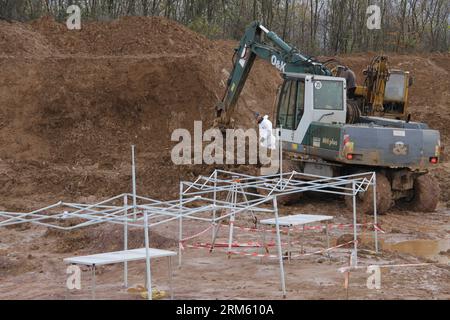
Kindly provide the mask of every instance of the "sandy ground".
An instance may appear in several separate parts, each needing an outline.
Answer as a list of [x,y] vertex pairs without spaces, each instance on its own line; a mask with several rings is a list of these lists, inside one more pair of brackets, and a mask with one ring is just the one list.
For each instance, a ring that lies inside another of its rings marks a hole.
[[[389,215],[381,217],[381,226],[387,233],[380,236],[382,250],[380,254],[373,253],[372,231],[366,230],[361,233],[362,244],[359,259],[360,266],[368,266],[374,264],[411,264],[441,262],[423,267],[382,269],[382,290],[368,290],[366,269],[351,272],[349,290],[344,290],[344,275],[337,270],[348,265],[351,250],[344,248],[333,251],[330,258],[324,255],[303,258],[285,263],[288,299],[440,299],[445,300],[450,298],[450,269],[448,265],[450,252],[450,214],[442,208],[436,214],[426,215],[394,209]],[[82,277],[82,291],[69,292],[65,288],[66,276],[63,259],[67,257],[104,252],[107,246],[103,249],[79,249],[63,254],[65,239],[75,240],[67,235],[52,235],[44,228],[32,226],[25,229],[0,229],[0,299],[91,299],[91,272],[85,268]],[[221,251],[213,253],[203,249],[186,249],[183,253],[183,266],[178,268],[177,259],[173,260],[174,270],[173,284],[175,299],[281,299],[279,267],[277,260],[272,260],[234,256],[230,259]],[[138,294],[129,293],[123,287],[123,265],[100,267],[97,273],[97,299],[142,299]],[[310,199],[294,207],[282,208],[283,214],[304,213],[337,215],[333,223],[351,223],[351,216],[340,199],[327,204],[317,199]],[[293,242],[303,239],[305,252],[312,252],[325,248],[326,238],[324,232],[308,231],[303,235],[293,234]],[[168,259],[158,259],[152,264],[153,284],[160,290],[169,291]],[[153,246],[178,250],[173,242],[167,247],[170,238],[176,239],[176,225],[168,225],[153,231],[168,240],[152,242]],[[143,286],[145,279],[145,263],[130,263],[130,287]],[[193,235],[207,226],[192,222],[185,222],[185,235]],[[261,236],[238,231],[236,240],[240,242],[259,241]],[[121,229],[106,225],[85,231],[97,235]],[[352,230],[332,230],[332,245],[344,234],[349,234]],[[79,237],[80,246],[88,247],[93,240]],[[204,236],[191,242],[209,242],[209,236]],[[226,233],[224,228],[220,235],[220,242],[226,241]],[[370,217],[360,217],[360,222],[370,222]],[[240,225],[250,226],[247,221],[239,221]],[[140,247],[139,239],[134,245]],[[107,241],[100,237],[96,241]],[[295,244],[294,249],[299,250],[299,246]],[[265,239],[270,242],[270,235]]]

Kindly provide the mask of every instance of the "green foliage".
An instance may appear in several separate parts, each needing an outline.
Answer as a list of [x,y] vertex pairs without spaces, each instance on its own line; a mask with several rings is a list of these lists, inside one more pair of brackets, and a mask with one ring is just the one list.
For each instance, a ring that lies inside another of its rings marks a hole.
[[222,31],[220,27],[212,23],[209,23],[206,18],[202,17],[198,17],[188,24],[188,27],[192,30],[198,33],[205,35],[206,37],[215,39],[220,37],[222,33]]

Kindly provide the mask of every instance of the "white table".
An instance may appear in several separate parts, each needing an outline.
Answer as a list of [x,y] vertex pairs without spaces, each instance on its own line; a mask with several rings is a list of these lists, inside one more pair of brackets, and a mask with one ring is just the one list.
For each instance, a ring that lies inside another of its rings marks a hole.
[[[64,259],[65,264],[80,265],[91,267],[92,271],[92,298],[95,299],[96,282],[95,278],[96,274],[96,267],[99,266],[109,265],[130,262],[141,261],[146,260],[146,250],[145,248],[139,249],[115,252],[105,253],[87,256],[75,257]],[[149,253],[150,259],[162,258],[167,257],[169,262],[169,273],[170,281],[171,297],[173,300],[173,291],[172,280],[173,276],[172,263],[172,257],[178,254],[175,252],[150,248]]]
[[[288,252],[288,256],[289,262],[291,255],[291,243],[290,228],[294,227],[303,226],[303,234],[307,225],[314,224],[322,222],[326,222],[327,248],[330,248],[329,225],[329,222],[335,218],[331,216],[317,215],[310,215],[301,214],[297,215],[294,215],[283,217],[278,218],[278,226],[285,227],[289,228],[288,233],[288,243],[289,247]],[[277,226],[276,219],[272,218],[274,219],[269,219],[260,221],[260,224],[265,225]],[[303,239],[302,244],[301,250],[303,253]]]

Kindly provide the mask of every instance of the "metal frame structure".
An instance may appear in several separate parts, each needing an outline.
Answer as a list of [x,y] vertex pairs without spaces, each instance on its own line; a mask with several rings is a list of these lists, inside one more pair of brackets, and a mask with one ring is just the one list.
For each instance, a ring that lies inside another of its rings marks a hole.
[[[372,185],[373,193],[374,225],[378,224],[376,189],[376,173],[365,173],[332,178],[294,172],[258,177],[220,170],[216,170],[210,177],[201,176],[194,182],[181,182],[180,187],[180,203],[192,200],[209,204],[202,207],[212,211],[212,218],[200,219],[213,224],[212,238],[214,247],[214,241],[219,228],[222,221],[229,219],[232,226],[237,215],[250,214],[253,218],[259,213],[273,214],[276,222],[276,244],[280,270],[281,286],[284,298],[286,295],[286,289],[283,257],[281,243],[281,234],[279,222],[279,212],[277,198],[283,196],[308,192],[313,192],[353,197],[353,227],[354,241],[353,262],[354,266],[358,266],[358,237],[357,198],[359,194],[367,192]],[[181,267],[182,257],[183,219],[193,217],[189,215],[180,214],[179,221],[179,239],[180,243],[179,252],[179,264]],[[378,253],[378,228],[374,228],[375,249]],[[233,228],[230,228],[229,245],[230,251],[233,237]],[[271,205],[273,207],[268,210],[267,205]],[[218,211],[223,213],[218,215]]]
[[[366,173],[333,178],[317,176],[294,172],[258,177],[226,171],[217,170],[208,177],[201,176],[193,182],[180,182],[180,199],[172,201],[160,201],[136,195],[136,167],[133,147],[133,162],[132,169],[133,185],[133,194],[122,194],[92,205],[62,202],[26,213],[10,212],[0,212],[0,227],[28,223],[51,228],[68,231],[106,223],[124,226],[124,250],[128,250],[128,229],[132,227],[144,228],[145,246],[147,252],[146,267],[148,297],[152,300],[151,273],[149,250],[149,230],[171,222],[179,222],[179,264],[181,268],[182,259],[183,221],[188,220],[210,223],[212,227],[212,237],[214,242],[221,222],[227,220],[233,223],[237,216],[248,215],[255,217],[259,214],[273,214],[276,222],[276,237],[282,293],[286,297],[286,288],[279,219],[278,197],[307,192],[315,192],[353,197],[354,257],[357,258],[358,247],[357,212],[357,196],[373,187],[374,217],[374,225],[377,225],[376,173]],[[128,265],[124,262],[124,285],[128,287]],[[65,226],[61,223],[68,219],[81,222],[71,226]],[[378,253],[378,229],[374,229],[376,249]],[[230,227],[230,249],[234,230]],[[354,259],[354,266],[357,266],[357,259]],[[131,198],[132,206],[128,205]]]

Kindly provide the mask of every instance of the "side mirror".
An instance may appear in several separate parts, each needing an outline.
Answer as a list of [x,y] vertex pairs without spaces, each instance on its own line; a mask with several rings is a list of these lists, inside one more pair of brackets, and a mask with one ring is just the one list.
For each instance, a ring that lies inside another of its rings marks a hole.
[[411,87],[414,85],[414,78],[413,77],[409,77],[409,81],[408,86]]

